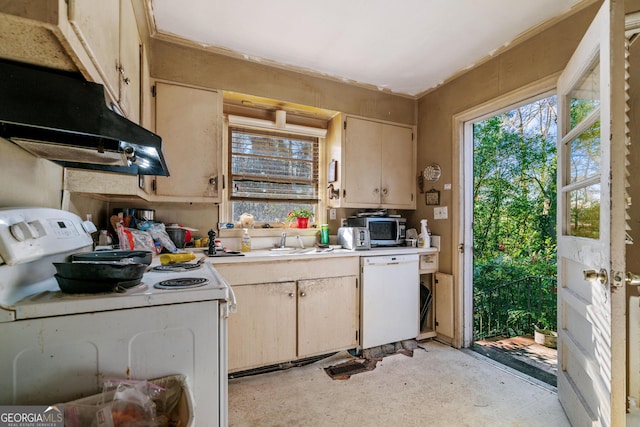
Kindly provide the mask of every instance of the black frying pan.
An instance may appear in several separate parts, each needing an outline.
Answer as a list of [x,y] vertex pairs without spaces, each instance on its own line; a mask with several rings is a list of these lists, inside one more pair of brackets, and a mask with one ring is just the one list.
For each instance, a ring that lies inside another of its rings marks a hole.
[[137,280],[141,279],[147,267],[144,263],[125,263],[105,261],[103,262],[58,262],[53,263],[57,271],[57,275],[64,278],[88,281],[96,281],[100,282],[105,281],[113,282]]
[[119,261],[125,259],[132,259],[134,262],[149,265],[152,261],[152,252],[139,250],[108,250],[104,251],[82,252],[71,255],[71,261]]

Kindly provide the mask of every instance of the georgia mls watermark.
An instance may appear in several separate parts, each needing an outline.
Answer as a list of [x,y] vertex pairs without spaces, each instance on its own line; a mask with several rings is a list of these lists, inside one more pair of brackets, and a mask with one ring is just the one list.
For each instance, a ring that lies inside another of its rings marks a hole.
[[64,427],[64,411],[56,406],[39,406],[31,405],[27,406],[11,405],[0,405],[0,427]]

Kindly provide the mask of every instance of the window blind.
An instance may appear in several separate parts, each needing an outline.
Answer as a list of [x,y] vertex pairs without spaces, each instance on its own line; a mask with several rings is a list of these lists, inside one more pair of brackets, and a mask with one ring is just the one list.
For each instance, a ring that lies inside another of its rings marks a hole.
[[250,130],[230,126],[229,131],[230,154],[231,198],[249,200],[288,200],[318,202],[318,138]]

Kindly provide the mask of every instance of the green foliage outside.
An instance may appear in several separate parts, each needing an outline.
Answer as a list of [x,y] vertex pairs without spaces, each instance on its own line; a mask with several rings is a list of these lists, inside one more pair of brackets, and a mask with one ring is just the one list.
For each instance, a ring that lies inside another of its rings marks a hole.
[[534,323],[543,328],[556,329],[556,97],[550,97],[517,108],[474,124],[474,243],[474,334],[476,339],[494,335],[518,335],[532,333]]

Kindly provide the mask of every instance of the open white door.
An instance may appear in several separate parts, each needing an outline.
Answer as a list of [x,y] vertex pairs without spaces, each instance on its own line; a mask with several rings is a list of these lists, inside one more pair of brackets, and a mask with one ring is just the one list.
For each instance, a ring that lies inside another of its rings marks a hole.
[[626,178],[624,9],[623,1],[606,0],[558,81],[558,302],[558,395],[573,426],[625,426],[626,398],[626,333],[624,280],[625,274],[625,212],[626,208],[625,183]]

